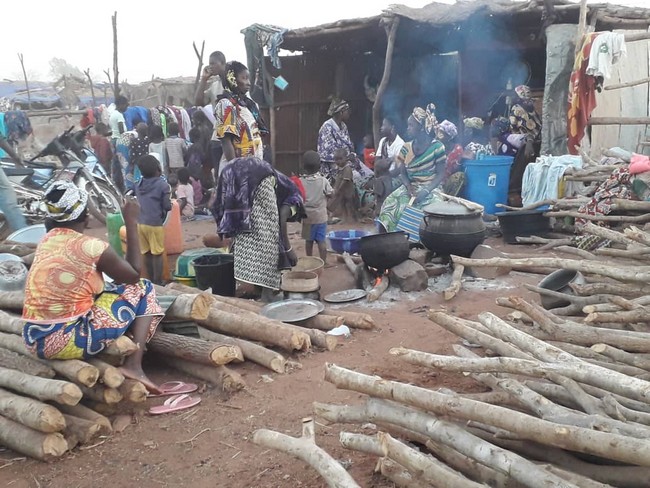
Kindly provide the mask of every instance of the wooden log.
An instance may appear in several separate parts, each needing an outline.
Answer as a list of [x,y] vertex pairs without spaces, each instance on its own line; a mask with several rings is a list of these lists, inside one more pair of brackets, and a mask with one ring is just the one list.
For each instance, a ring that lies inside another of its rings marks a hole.
[[383,293],[387,290],[390,285],[390,280],[388,276],[383,276],[376,282],[374,286],[368,291],[367,300],[369,302],[373,302],[379,299]]
[[[366,375],[328,364],[325,373],[325,380],[342,389],[352,390],[379,398],[384,398],[414,406],[439,415],[448,415],[452,417],[483,422],[509,431],[526,439],[542,442],[549,445],[639,465],[650,466],[650,442],[642,440],[565,425],[560,429],[557,424],[543,420],[509,409],[442,394],[422,388]],[[617,443],[617,449],[610,449],[610,442]],[[455,445],[456,450],[462,451]],[[513,359],[511,361],[525,361]]]
[[243,361],[243,355],[241,349],[237,346],[226,344],[219,344],[204,340],[180,335],[162,332],[157,332],[151,339],[148,345],[150,350],[159,354],[183,359],[200,364],[211,365],[224,365],[234,361]]
[[37,246],[27,244],[19,243],[12,241],[7,240],[0,244],[0,253],[5,253],[12,254],[16,256],[21,257],[28,255],[34,252]]
[[648,426],[650,426],[650,414],[630,409],[620,404],[611,394],[602,398],[602,404],[607,414],[614,418],[618,418],[625,421],[634,422]]
[[104,403],[91,401],[85,399],[86,406],[102,415],[106,416],[110,416],[114,415],[118,413],[118,404],[113,404],[109,405]]
[[84,361],[76,360],[41,360],[36,358],[26,346],[22,337],[12,334],[0,333],[0,346],[17,353],[27,356],[45,364],[51,368],[61,376],[69,380],[86,386],[91,387],[96,383],[99,376],[99,371],[94,367]]
[[461,264],[454,264],[454,270],[452,274],[452,280],[450,286],[443,291],[443,296],[445,301],[448,301],[454,298],[460,290],[462,286],[462,278],[464,271],[464,266]]
[[542,333],[535,333],[536,338],[545,340],[566,342],[589,347],[598,343],[606,343],[629,352],[645,352],[650,351],[650,334],[646,333],[611,329],[589,327],[579,324],[566,321],[560,324],[545,316],[548,312],[542,309],[539,305],[527,302],[521,298],[515,296],[506,298],[502,297],[496,300],[499,305],[516,309],[525,313],[544,329]]
[[343,324],[344,321],[342,317],[336,316],[329,316],[320,314],[316,316],[306,320],[300,323],[296,324],[303,327],[323,331],[328,331],[339,326]]
[[595,255],[585,250],[574,247],[568,246],[558,246],[554,248],[555,251],[560,252],[567,254],[575,255],[583,259],[596,259]]
[[122,357],[131,355],[138,350],[138,346],[129,338],[125,336],[120,336],[120,337],[108,344],[106,348],[101,353],[106,354],[112,356],[118,356]]
[[117,388],[121,386],[125,379],[125,378],[119,369],[97,358],[91,358],[86,361],[99,371],[101,380],[104,385],[110,388]]
[[541,465],[546,471],[552,473],[581,488],[612,488],[612,485],[601,483],[581,475],[575,473],[569,470],[562,469],[550,464],[544,464],[546,465]]
[[645,265],[646,265],[650,259],[650,255],[645,252],[640,252],[640,250],[625,250],[619,249],[601,248],[595,250],[594,253],[598,256],[604,256],[617,258],[621,258],[630,260],[639,261]]
[[132,403],[142,403],[146,401],[149,393],[144,384],[138,381],[130,379],[125,379],[118,389],[117,389],[122,396],[124,401],[128,401]]
[[449,487],[468,488],[478,488],[486,486],[472,481],[440,461],[432,457],[421,453],[409,447],[393,438],[387,433],[379,432],[378,437],[380,442],[385,456],[397,462],[408,470],[415,473],[425,481]]
[[524,288],[544,296],[547,296],[564,300],[573,304],[579,306],[579,310],[588,305],[606,302],[611,296],[605,295],[579,296],[560,292],[528,284],[524,284]]
[[91,388],[81,386],[84,397],[85,397],[96,402],[111,405],[119,403],[123,398],[122,394],[116,389],[106,387],[98,384]]
[[329,351],[334,350],[338,344],[338,339],[336,336],[330,335],[321,330],[303,327],[291,324],[284,324],[286,325],[297,333],[306,333],[310,339],[311,345]]
[[[597,322],[620,323],[650,322],[650,309],[644,307],[636,310],[609,312],[595,312],[588,314],[584,321],[588,324]],[[650,349],[648,349],[642,352],[648,352]]]
[[20,316],[13,314],[0,310],[0,331],[2,332],[19,335],[22,335],[24,326],[24,320],[22,320]]
[[429,320],[472,343],[481,345],[485,348],[493,351],[500,355],[524,359],[533,359],[532,355],[528,354],[513,346],[490,335],[485,327],[478,323],[467,320],[454,317],[443,312],[434,311],[430,311],[428,315]]
[[376,327],[376,324],[372,316],[368,314],[349,311],[340,309],[334,310],[326,308],[326,310],[320,315],[338,316],[343,318],[343,322],[351,328],[364,329],[370,330]]
[[650,305],[650,296],[643,296],[629,300],[613,295],[608,298],[608,301],[584,306],[582,311],[587,314],[598,312],[611,312],[623,310],[632,310],[640,308],[645,305]]
[[9,310],[18,312],[22,313],[24,305],[24,291],[13,291],[9,292],[2,292],[0,295],[0,309],[5,310]]
[[614,486],[628,488],[641,488],[646,486],[650,471],[647,467],[629,466],[617,466],[608,464],[600,465],[586,462],[566,451],[549,447],[535,442],[505,439],[486,434],[477,429],[469,429],[473,434],[491,443],[520,454],[530,459],[551,463],[587,477]]
[[1,387],[45,401],[56,401],[54,402],[70,405],[75,405],[82,399],[82,393],[80,389],[77,385],[65,381],[42,378],[33,376],[14,370],[0,367],[0,387]]
[[202,293],[196,294],[183,294],[177,295],[169,308],[165,312],[165,319],[173,320],[194,321],[204,320],[208,318],[210,305],[213,301],[212,294]]
[[70,415],[64,415],[66,425],[63,434],[65,437],[71,436],[78,440],[79,444],[87,444],[100,435],[101,427],[100,425],[90,420],[78,418]]
[[549,205],[553,205],[557,203],[557,199],[546,199],[539,201],[520,207],[515,207],[504,204],[498,203],[495,205],[496,207],[511,211],[523,211],[534,210],[540,207]]
[[[633,226],[623,230],[625,236],[634,241],[646,246],[650,246],[650,235],[642,230]],[[647,205],[650,211],[650,202],[635,202],[633,203]]]
[[347,449],[365,453],[380,457],[384,457],[384,453],[380,440],[375,436],[370,436],[342,431],[339,435],[339,440],[342,446]]
[[55,374],[55,371],[47,365],[29,357],[0,347],[0,367],[15,369],[30,375],[46,378],[54,378]]
[[426,440],[425,444],[428,450],[430,451],[452,468],[464,474],[470,478],[489,486],[497,486],[507,488],[520,488],[524,486],[511,478],[506,474],[499,472],[492,468],[484,465],[471,458],[460,453],[448,445],[430,440]]
[[319,473],[331,488],[361,488],[341,465],[325,451],[316,445],[314,435],[314,423],[312,418],[304,418],[303,423],[303,430],[302,437],[295,438],[276,432],[264,429],[259,429],[254,432],[252,439],[255,444],[284,452],[307,463]]
[[595,352],[604,355],[616,361],[630,365],[650,371],[650,359],[631,354],[607,344],[599,343],[600,344],[595,344],[590,348]]
[[459,263],[470,267],[474,266],[479,267],[508,267],[512,268],[517,267],[546,267],[558,269],[567,269],[605,276],[622,281],[639,282],[644,283],[650,279],[650,268],[646,266],[612,266],[605,263],[593,262],[582,260],[576,260],[556,258],[507,258],[473,259],[452,255],[451,257],[454,263]]
[[63,430],[66,424],[63,416],[59,410],[54,407],[33,399],[17,395],[0,388],[0,415],[35,430],[46,433],[58,432]]
[[497,470],[508,474],[513,478],[527,486],[536,486],[563,487],[567,486],[561,478],[548,474],[526,459],[513,453],[489,444],[459,426],[413,409],[373,398],[369,398],[364,405],[352,407],[314,403],[315,414],[331,422],[344,423],[389,423],[422,433],[434,441],[449,445],[465,455]]
[[209,330],[202,327],[198,327],[199,334],[202,339],[218,343],[229,344],[239,347],[242,352],[244,359],[255,363],[265,367],[277,373],[285,373],[287,361],[281,354],[249,341],[220,334]]
[[246,384],[241,376],[236,372],[224,366],[207,366],[190,362],[179,358],[166,358],[167,364],[177,370],[194,377],[203,380],[216,386],[225,392],[235,392],[246,388]]
[[430,488],[430,484],[418,479],[404,467],[397,463],[387,458],[383,458],[378,461],[379,472],[385,477],[395,484],[395,486],[402,488]]
[[258,341],[268,345],[277,346],[289,351],[298,350],[309,350],[311,343],[309,335],[305,332],[298,330],[295,326],[291,327],[284,323],[259,316],[253,313],[239,312],[232,313],[222,310],[227,307],[233,307],[222,303],[213,303],[207,320],[198,322],[200,325],[210,330],[228,335],[232,335],[246,339]]
[[110,435],[113,431],[112,425],[109,419],[103,415],[82,404],[78,404],[74,406],[64,405],[57,406],[57,409],[61,411],[64,414],[91,421],[100,426],[99,435]]
[[47,434],[36,431],[4,417],[0,416],[0,444],[9,448],[18,453],[43,461],[48,461],[61,456],[66,452],[68,445],[64,437],[59,433],[51,433]]

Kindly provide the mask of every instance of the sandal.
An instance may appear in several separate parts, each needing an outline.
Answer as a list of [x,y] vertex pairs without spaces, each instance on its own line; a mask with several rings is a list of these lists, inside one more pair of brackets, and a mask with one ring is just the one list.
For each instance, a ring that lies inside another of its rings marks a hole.
[[196,384],[181,382],[183,381],[169,381],[158,386],[162,393],[156,394],[149,394],[147,398],[152,398],[173,395],[186,394],[191,393],[197,390],[198,386]]
[[186,394],[169,397],[162,405],[151,407],[149,410],[149,414],[154,415],[166,414],[188,409],[198,405],[201,401],[201,397],[192,397]]

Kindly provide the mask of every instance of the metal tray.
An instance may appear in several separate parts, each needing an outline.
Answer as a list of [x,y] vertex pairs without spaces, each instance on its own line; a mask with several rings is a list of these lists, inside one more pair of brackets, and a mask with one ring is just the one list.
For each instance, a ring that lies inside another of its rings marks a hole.
[[324,310],[324,305],[318,301],[306,299],[292,299],[268,304],[260,310],[260,314],[268,318],[289,323],[299,322],[314,317]]
[[367,291],[360,289],[350,289],[342,291],[329,294],[322,299],[325,301],[331,303],[341,303],[354,301],[358,300],[367,296]]

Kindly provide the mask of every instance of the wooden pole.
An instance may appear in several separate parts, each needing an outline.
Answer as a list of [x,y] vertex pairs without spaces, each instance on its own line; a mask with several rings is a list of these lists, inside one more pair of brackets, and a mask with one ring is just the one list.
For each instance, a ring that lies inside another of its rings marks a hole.
[[576,36],[575,47],[575,56],[577,56],[582,46],[582,42],[583,38],[586,33],[586,29],[587,17],[588,11],[587,0],[581,0],[580,6],[578,27]]
[[113,43],[113,71],[114,75],[113,84],[113,89],[115,97],[119,96],[120,92],[119,81],[118,56],[118,47],[117,24],[117,11],[115,11],[112,17]]
[[193,42],[193,48],[196,55],[198,59],[198,65],[197,72],[194,85],[194,91],[196,92],[200,78],[201,74],[201,71],[203,67],[203,58],[205,45],[205,41],[203,40],[201,49],[200,53],[197,47],[195,42]]
[[589,125],[650,125],[650,117],[592,117],[588,122]]
[[375,148],[378,148],[378,144],[380,139],[380,132],[382,109],[382,103],[384,95],[390,81],[395,40],[400,20],[398,16],[392,18],[389,30],[387,27],[387,46],[384,69],[382,79],[378,88],[376,98],[373,107],[373,133],[375,144]]
[[31,97],[28,79],[24,63],[24,57],[22,53],[18,53],[18,57],[21,64],[21,66],[25,82],[28,100],[28,108],[31,109]]
[[636,86],[641,84],[648,83],[650,82],[650,77],[649,77],[641,79],[613,85],[606,86],[604,89],[607,90],[612,90],[629,87]]
[[93,82],[90,72],[90,68],[87,68],[84,72],[84,73],[88,79],[90,87],[93,106],[93,108],[97,106]]

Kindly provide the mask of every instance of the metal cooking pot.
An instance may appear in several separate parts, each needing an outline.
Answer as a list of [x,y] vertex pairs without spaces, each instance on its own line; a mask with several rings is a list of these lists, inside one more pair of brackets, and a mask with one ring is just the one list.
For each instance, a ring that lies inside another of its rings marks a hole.
[[399,231],[387,233],[372,235],[361,238],[360,243],[360,254],[365,264],[370,267],[382,270],[390,269],[400,264],[408,259],[410,251],[408,236],[405,232]]
[[452,202],[438,202],[423,208],[425,214],[420,229],[420,240],[425,247],[439,255],[453,255],[469,256],[477,246],[484,241],[486,233],[485,225],[480,211],[471,210],[460,204]]

